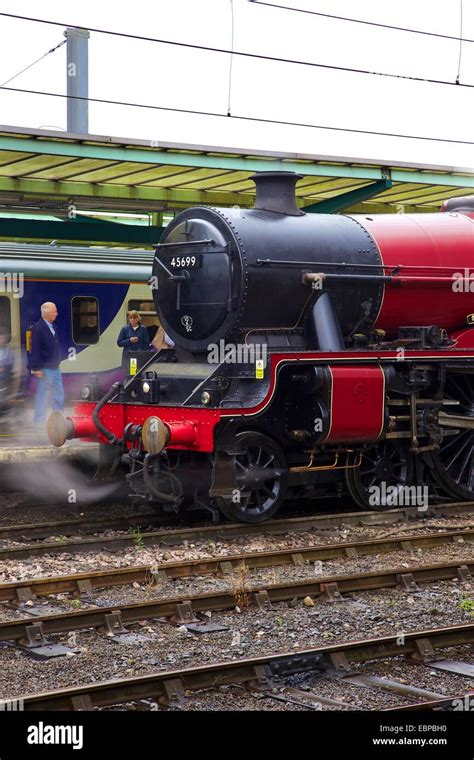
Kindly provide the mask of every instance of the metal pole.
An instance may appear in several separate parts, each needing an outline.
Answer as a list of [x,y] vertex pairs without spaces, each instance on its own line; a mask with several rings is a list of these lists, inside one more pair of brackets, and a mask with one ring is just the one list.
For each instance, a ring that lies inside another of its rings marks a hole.
[[88,41],[91,33],[85,29],[67,28],[64,34],[67,40],[67,131],[75,133],[88,133],[88,101],[80,98],[88,98]]

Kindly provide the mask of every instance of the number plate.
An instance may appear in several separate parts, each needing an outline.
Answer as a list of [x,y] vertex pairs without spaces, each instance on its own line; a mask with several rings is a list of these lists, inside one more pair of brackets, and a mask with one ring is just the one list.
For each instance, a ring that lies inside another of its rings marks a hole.
[[172,271],[186,269],[195,269],[201,267],[201,254],[183,254],[181,255],[173,255],[169,261],[169,266]]

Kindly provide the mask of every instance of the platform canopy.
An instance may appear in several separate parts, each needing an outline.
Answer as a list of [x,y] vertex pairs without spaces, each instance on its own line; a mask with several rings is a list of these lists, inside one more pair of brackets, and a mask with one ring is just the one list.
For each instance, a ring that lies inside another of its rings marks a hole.
[[300,205],[306,206],[333,199],[352,191],[361,191],[354,202],[376,202],[380,210],[397,211],[397,206],[402,205],[418,209],[436,210],[444,199],[474,191],[474,170],[460,167],[403,165],[392,162],[362,162],[356,158],[240,150],[231,148],[153,142],[149,141],[0,126],[0,205],[51,208],[70,199],[87,208],[130,209],[150,212],[181,208],[193,204],[252,205],[255,187],[250,178],[256,171],[269,170],[294,171],[304,175],[297,188]]

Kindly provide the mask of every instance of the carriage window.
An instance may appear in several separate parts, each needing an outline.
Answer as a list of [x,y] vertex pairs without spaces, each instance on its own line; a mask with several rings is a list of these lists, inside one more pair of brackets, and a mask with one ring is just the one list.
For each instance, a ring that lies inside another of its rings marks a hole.
[[97,298],[91,297],[81,297],[72,298],[72,331],[73,343],[81,345],[85,345],[98,344],[100,335],[99,326],[99,310]]
[[153,300],[147,300],[133,299],[128,301],[128,311],[136,310],[141,314],[156,314],[155,306]]
[[10,301],[8,297],[4,296],[0,296],[0,334],[7,337],[6,343],[9,343],[11,340],[11,310]]

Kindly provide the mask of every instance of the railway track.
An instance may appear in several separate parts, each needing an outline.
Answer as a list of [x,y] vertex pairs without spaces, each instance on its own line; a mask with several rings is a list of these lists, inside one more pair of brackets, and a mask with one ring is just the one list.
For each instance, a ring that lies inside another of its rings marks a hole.
[[[24,541],[30,538],[49,537],[59,530],[60,541],[34,543],[24,546],[5,547],[0,549],[0,561],[72,551],[110,551],[135,546],[139,540],[140,546],[174,546],[189,541],[223,541],[262,535],[284,535],[288,533],[334,529],[342,524],[364,526],[377,526],[412,520],[423,520],[431,518],[445,518],[474,514],[474,502],[462,502],[445,505],[435,505],[422,512],[416,508],[407,508],[378,512],[364,512],[329,514],[274,520],[259,525],[237,524],[228,524],[181,528],[173,528],[141,533],[133,532],[126,536],[78,538],[65,541],[64,536],[80,530],[79,520],[39,525],[23,525],[0,527],[0,540]],[[124,518],[115,518],[115,520],[125,520],[124,527],[140,529],[148,524],[149,517],[131,515]],[[85,521],[87,531],[99,530],[112,527],[110,523],[101,520],[97,522]]]
[[[231,609],[239,605],[244,606],[257,605],[262,611],[275,603],[315,597],[322,601],[336,601],[341,598],[341,594],[394,587],[406,591],[416,590],[417,584],[456,578],[465,581],[474,573],[474,562],[466,564],[458,560],[450,562],[364,573],[326,576],[322,579],[298,580],[292,582],[263,586],[237,585],[228,589],[208,593],[167,598],[128,604],[117,604],[57,614],[29,617],[0,623],[0,641],[18,641],[21,645],[34,649],[37,645],[45,646],[45,635],[92,628],[105,632],[109,635],[128,635],[124,624],[156,618],[168,620],[185,625],[199,626],[200,621],[196,614]],[[47,591],[47,580],[43,589]]]
[[92,534],[108,530],[125,530],[136,527],[141,528],[151,526],[161,526],[170,524],[170,519],[162,517],[157,511],[144,514],[130,514],[122,516],[93,518],[74,518],[54,522],[30,523],[0,526],[0,542],[11,540],[18,541],[47,538],[53,535],[64,536],[69,536],[77,533]]
[[[165,707],[179,708],[190,696],[204,689],[214,689],[218,686],[242,685],[270,699],[280,699],[318,710],[325,705],[351,710],[351,704],[318,695],[317,684],[312,686],[311,693],[288,686],[288,679],[296,675],[314,673],[321,675],[330,671],[342,678],[350,676],[352,665],[390,658],[409,657],[428,662],[430,668],[452,668],[454,672],[472,675],[465,663],[436,658],[445,648],[474,643],[474,623],[434,629],[424,629],[405,634],[402,641],[399,636],[387,636],[327,645],[286,653],[207,664],[202,666],[173,670],[164,670],[146,675],[91,683],[42,693],[21,695],[8,698],[22,700],[24,711],[53,710],[87,710],[143,700],[152,699]],[[433,701],[433,693],[421,706],[441,707],[453,710],[457,700],[470,700],[473,693],[467,690],[448,697],[438,695]],[[408,707],[420,708],[420,694],[423,690],[398,683],[395,690],[416,701]]]
[[152,584],[182,578],[212,574],[224,576],[229,575],[243,565],[248,569],[266,568],[289,565],[298,566],[314,562],[399,551],[411,552],[417,549],[427,549],[451,543],[474,541],[474,529],[408,536],[400,536],[347,543],[339,543],[264,552],[248,552],[211,559],[202,559],[162,563],[158,565],[144,565],[45,578],[39,578],[0,584],[0,602],[21,601],[61,593],[89,593],[95,589],[139,583],[148,583]]

